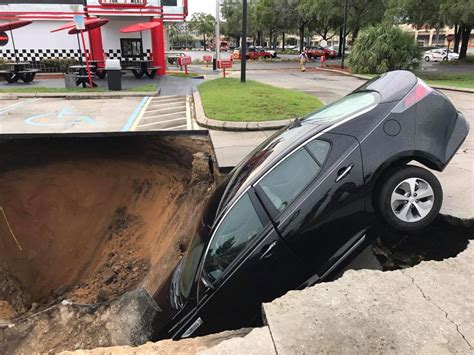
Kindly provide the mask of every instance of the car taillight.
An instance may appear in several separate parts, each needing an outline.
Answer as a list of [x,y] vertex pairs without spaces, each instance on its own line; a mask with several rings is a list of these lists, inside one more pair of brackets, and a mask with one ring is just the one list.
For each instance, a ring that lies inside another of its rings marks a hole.
[[422,81],[423,80],[418,79],[418,83],[404,99],[403,102],[403,109],[405,110],[420,101],[428,95],[434,90],[427,85]]

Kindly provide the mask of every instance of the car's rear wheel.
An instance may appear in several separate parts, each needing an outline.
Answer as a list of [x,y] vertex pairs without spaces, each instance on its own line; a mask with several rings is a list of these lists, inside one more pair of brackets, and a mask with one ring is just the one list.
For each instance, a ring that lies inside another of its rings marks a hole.
[[430,61],[430,57],[429,56],[425,56],[425,58],[424,58],[426,62],[429,62]]
[[378,213],[383,220],[395,229],[403,231],[412,231],[422,229],[429,225],[439,213],[442,204],[443,196],[442,188],[438,180],[432,173],[425,169],[419,167],[409,166],[403,166],[391,170],[386,179],[382,184],[378,191],[377,204]]

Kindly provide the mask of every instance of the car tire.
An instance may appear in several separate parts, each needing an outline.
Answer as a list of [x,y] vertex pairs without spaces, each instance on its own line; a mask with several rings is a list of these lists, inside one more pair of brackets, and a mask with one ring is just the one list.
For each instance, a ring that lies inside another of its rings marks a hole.
[[440,211],[443,199],[443,193],[441,185],[437,178],[429,171],[420,167],[410,166],[402,166],[390,170],[387,174],[380,187],[376,192],[376,205],[378,214],[381,219],[396,230],[403,231],[414,231],[422,229],[428,226],[436,217]]
[[429,62],[430,61],[430,57],[429,56],[425,56],[425,58],[424,58],[426,62]]

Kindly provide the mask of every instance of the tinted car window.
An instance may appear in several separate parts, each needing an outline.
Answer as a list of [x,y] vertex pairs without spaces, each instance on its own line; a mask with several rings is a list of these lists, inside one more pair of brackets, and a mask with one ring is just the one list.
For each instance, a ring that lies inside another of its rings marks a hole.
[[365,109],[377,103],[379,95],[373,92],[358,92],[345,97],[331,104],[316,112],[305,117],[304,121],[308,123],[314,123],[318,124],[325,123],[332,123],[344,119]]
[[295,153],[280,164],[261,180],[258,185],[278,211],[282,211],[287,206],[295,199],[318,174],[321,168],[305,149],[301,149]]
[[307,148],[320,165],[322,165],[326,159],[327,156],[330,149],[330,145],[331,144],[326,141],[317,140],[313,140],[306,145]]
[[234,261],[245,247],[257,236],[262,232],[264,227],[257,214],[248,195],[246,193],[232,208],[221,223],[215,233],[211,242],[204,264],[204,270],[207,276],[213,281],[217,280],[223,273],[228,266]]

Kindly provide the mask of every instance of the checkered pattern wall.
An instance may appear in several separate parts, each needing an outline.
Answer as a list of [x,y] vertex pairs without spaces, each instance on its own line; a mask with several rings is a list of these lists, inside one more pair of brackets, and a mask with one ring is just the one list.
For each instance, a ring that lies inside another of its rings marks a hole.
[[[79,59],[80,53],[79,49],[17,49],[16,53],[19,60],[22,61],[39,62],[44,59],[65,59],[69,58],[74,59]],[[139,58],[122,58],[120,49],[110,49],[105,51],[106,58],[111,59],[130,60],[137,59]],[[14,60],[15,57],[13,53],[13,49],[0,49],[0,57],[7,61]],[[145,54],[146,54],[147,59],[151,59],[151,49],[147,49]]]

